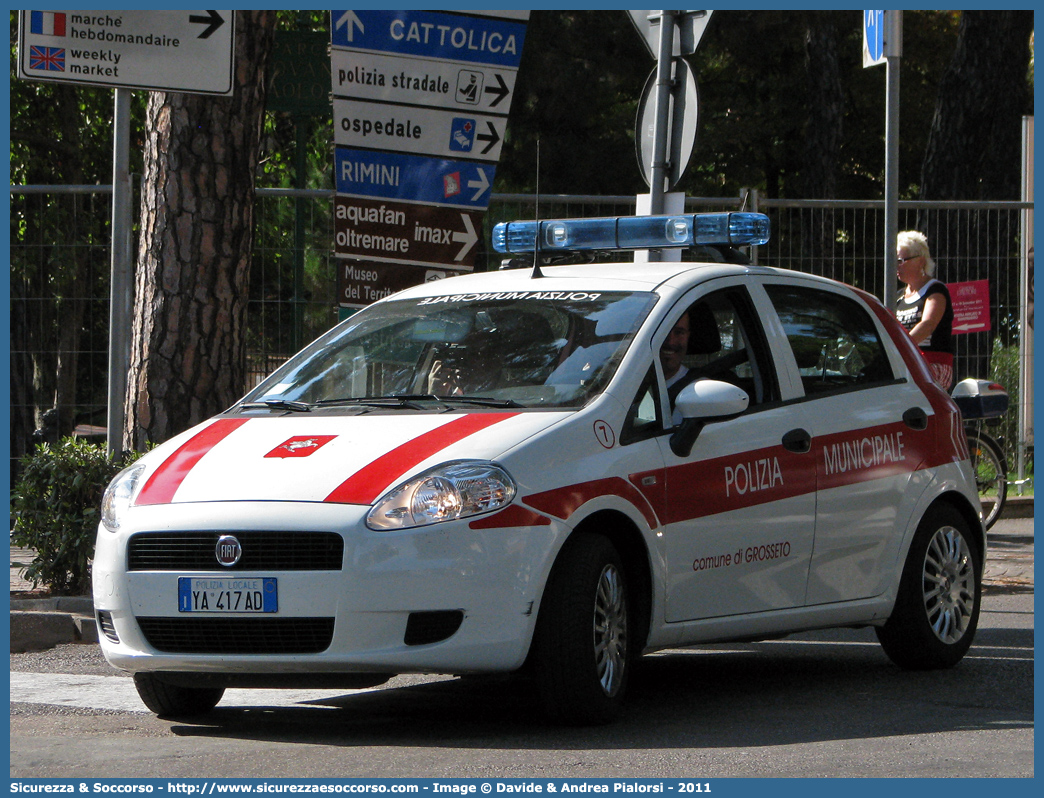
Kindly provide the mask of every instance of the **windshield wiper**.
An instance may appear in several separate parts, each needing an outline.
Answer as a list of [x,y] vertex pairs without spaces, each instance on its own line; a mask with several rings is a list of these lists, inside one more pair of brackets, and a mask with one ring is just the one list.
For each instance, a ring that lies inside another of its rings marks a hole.
[[273,400],[265,400],[241,404],[239,409],[244,410],[260,409],[264,408],[274,410],[285,410],[295,412],[309,412],[313,409],[313,405],[307,403],[289,400],[275,399]]
[[418,395],[393,395],[378,397],[343,398],[335,399],[321,400],[314,405],[320,407],[353,406],[399,409],[427,409],[429,408],[420,402],[432,402],[441,404],[443,398],[433,395],[422,394]]
[[499,399],[488,397],[453,396],[439,397],[445,404],[470,404],[490,407],[521,408],[526,406],[511,399]]
[[521,407],[525,406],[509,399],[498,399],[486,397],[442,396],[431,394],[403,394],[378,397],[347,398],[322,400],[314,404],[318,407],[326,407],[346,405],[360,405],[368,407],[416,409],[431,409],[431,404],[443,407],[454,404],[467,404],[492,407]]

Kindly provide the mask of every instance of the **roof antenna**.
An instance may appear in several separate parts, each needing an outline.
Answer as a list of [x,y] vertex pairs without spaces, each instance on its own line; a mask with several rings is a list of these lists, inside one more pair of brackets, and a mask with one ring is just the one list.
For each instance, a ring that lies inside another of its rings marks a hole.
[[748,201],[750,197],[751,190],[748,188],[742,188],[741,191],[741,205],[739,209],[740,213],[741,212],[745,211]]
[[536,225],[536,231],[533,261],[533,271],[531,274],[531,279],[544,278],[540,268],[540,257],[542,226],[539,221],[540,217],[539,212],[540,190],[539,184],[540,178],[540,140],[538,135],[537,141],[536,166],[535,206],[534,214]]

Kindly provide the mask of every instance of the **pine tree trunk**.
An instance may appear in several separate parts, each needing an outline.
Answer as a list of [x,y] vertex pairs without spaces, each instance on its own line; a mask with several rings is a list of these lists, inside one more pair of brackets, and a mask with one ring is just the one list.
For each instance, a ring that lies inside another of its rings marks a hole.
[[236,11],[235,90],[231,97],[155,92],[149,100],[131,358],[128,380],[124,447],[142,449],[147,442],[159,442],[227,408],[244,392],[246,367],[245,329],[254,208],[254,183],[264,105],[265,71],[275,25],[275,11]]

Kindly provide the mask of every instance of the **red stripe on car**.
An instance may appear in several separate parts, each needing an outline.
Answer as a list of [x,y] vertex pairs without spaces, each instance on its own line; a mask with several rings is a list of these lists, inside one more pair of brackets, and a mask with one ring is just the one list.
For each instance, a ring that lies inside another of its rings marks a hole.
[[592,499],[605,495],[610,495],[620,497],[634,505],[642,514],[652,529],[659,525],[654,509],[648,500],[634,485],[619,477],[612,477],[588,482],[580,483],[524,497],[525,503],[541,511],[562,519],[568,519],[576,509]]
[[391,450],[361,469],[342,483],[326,497],[325,502],[366,505],[370,504],[394,481],[421,462],[469,436],[516,415],[518,413],[476,413],[465,415],[413,439]]
[[195,435],[179,448],[161,464],[148,480],[135,501],[135,505],[149,505],[170,503],[175,493],[189,473],[202,457],[234,431],[246,423],[248,419],[219,419]]
[[522,501],[543,512],[567,521],[580,506],[600,496],[612,495],[624,498],[642,511],[651,528],[661,523],[672,524],[810,494],[814,492],[888,478],[938,465],[938,436],[932,430],[916,431],[901,422],[830,434],[814,439],[809,453],[793,453],[781,445],[658,469],[631,475],[631,483],[618,478],[600,479],[527,496]]
[[519,505],[510,505],[506,508],[489,516],[471,521],[468,526],[472,529],[502,529],[529,526],[548,526],[551,522],[549,518]]

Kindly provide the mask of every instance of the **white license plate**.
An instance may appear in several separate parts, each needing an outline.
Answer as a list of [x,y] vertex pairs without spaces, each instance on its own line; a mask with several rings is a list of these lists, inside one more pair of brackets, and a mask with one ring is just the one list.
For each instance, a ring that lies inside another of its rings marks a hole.
[[178,577],[178,612],[259,613],[274,613],[278,611],[277,579],[273,577],[215,578]]

